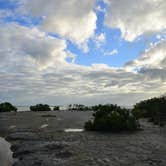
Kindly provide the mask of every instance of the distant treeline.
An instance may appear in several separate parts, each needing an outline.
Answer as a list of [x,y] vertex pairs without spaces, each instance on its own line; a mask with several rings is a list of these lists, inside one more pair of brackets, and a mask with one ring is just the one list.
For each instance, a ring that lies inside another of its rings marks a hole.
[[81,104],[70,104],[69,106],[68,104],[68,109],[69,111],[73,110],[78,111],[87,111],[92,109],[90,108],[92,107]]

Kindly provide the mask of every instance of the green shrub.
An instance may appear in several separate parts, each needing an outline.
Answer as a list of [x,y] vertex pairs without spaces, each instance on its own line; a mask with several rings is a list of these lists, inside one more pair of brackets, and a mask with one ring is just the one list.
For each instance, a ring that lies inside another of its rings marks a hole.
[[137,119],[142,118],[148,118],[149,120],[147,121],[152,122],[157,125],[159,125],[160,123],[164,123],[165,120],[166,122],[166,98],[164,95],[163,97],[155,98],[157,97],[146,100],[140,102],[135,105],[132,111],[134,115],[135,115]]
[[139,119],[145,117],[146,117],[146,111],[145,110],[141,110],[137,108],[136,108],[132,110],[132,114],[137,118],[135,119]]
[[30,110],[33,111],[51,111],[51,107],[50,109],[49,105],[45,104],[38,104],[34,106],[30,106]]
[[86,106],[82,104],[70,104],[69,106],[68,104],[68,108],[71,112],[71,110],[74,111],[86,111],[90,110],[90,107]]
[[53,110],[56,111],[60,110],[60,107],[58,106],[54,106]]
[[122,108],[116,105],[98,105],[100,106],[95,106],[95,112],[93,115],[95,120],[86,122],[84,127],[85,127],[86,130],[90,130],[105,131],[110,131],[114,132],[119,131],[133,131],[137,129],[138,129],[139,126],[137,121],[135,117],[129,112],[129,110]]
[[86,122],[84,126],[85,129],[88,130],[93,130],[93,124],[91,120],[90,120]]
[[0,112],[16,112],[17,110],[17,108],[10,103],[6,102],[5,103],[1,103],[0,106]]

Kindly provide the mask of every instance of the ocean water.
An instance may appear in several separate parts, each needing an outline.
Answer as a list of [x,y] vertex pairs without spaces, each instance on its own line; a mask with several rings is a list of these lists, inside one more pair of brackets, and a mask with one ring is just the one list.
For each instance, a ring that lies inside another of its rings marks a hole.
[[[23,111],[30,111],[30,110],[29,106],[17,106],[16,105],[17,109],[18,112]],[[49,107],[52,109],[53,111],[53,107]]]
[[[30,111],[30,110],[29,106],[17,106],[16,105],[17,109],[18,112],[23,111]],[[60,106],[60,110],[67,110],[67,106]],[[128,109],[132,109],[134,107],[132,106],[120,106]],[[53,106],[50,106],[51,110],[53,110]]]
[[17,107],[17,111],[30,111],[29,106],[15,106]]

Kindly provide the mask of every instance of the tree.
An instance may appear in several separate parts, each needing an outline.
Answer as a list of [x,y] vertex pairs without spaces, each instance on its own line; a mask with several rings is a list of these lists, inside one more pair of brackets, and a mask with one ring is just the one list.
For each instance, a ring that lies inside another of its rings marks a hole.
[[16,112],[17,110],[17,108],[10,103],[6,102],[2,103],[0,105],[0,112]]
[[54,106],[53,110],[56,111],[60,110],[60,107],[58,106]]
[[49,105],[45,104],[38,104],[34,106],[30,106],[30,110],[33,111],[51,111],[51,107],[50,109]]

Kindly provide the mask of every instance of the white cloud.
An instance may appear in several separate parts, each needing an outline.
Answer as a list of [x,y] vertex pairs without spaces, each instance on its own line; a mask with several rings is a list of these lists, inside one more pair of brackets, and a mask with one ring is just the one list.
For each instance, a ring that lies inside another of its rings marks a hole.
[[130,62],[129,61],[126,65],[126,68],[132,68],[130,69],[139,68],[156,68],[161,69],[166,68],[166,40],[162,40],[153,44],[151,44],[150,48],[146,50],[145,51],[139,58]]
[[97,37],[96,35],[96,40],[100,42],[104,42],[105,40],[105,35],[106,34],[103,33],[99,34]]
[[[72,58],[74,63],[75,55],[65,50],[66,50],[66,45],[64,40],[53,38],[48,36],[44,33],[35,28],[29,28],[14,24],[3,24],[0,28],[1,37],[0,42],[0,100],[3,101],[7,100],[19,104],[28,104],[42,102],[47,102],[51,104],[86,103],[84,104],[109,103],[115,103],[123,105],[130,105],[141,99],[158,95],[162,92],[164,93],[166,88],[165,62],[164,58],[150,62],[148,60],[153,53],[157,55],[157,51],[158,49],[163,52],[162,58],[164,56],[165,48],[165,44],[158,43],[149,50],[144,58],[137,59],[142,69],[138,73],[133,72],[133,68],[129,72],[124,68],[112,68],[105,64],[94,64],[88,67],[66,62],[66,58]],[[146,62],[150,65],[148,69],[143,68],[142,62]],[[132,67],[132,65],[137,66],[134,61],[128,66]],[[39,67],[45,69],[39,71]]]
[[[66,42],[63,40],[55,38],[48,36],[43,32],[42,32],[35,28],[29,28],[21,26],[18,25],[13,23],[14,24],[3,24],[3,26],[0,26],[0,32],[1,36],[0,41],[0,53],[1,51],[0,58],[3,59],[9,59],[8,62],[9,65],[10,61],[16,61],[13,63],[17,63],[17,60],[21,61],[22,60],[27,60],[38,65],[39,68],[45,68],[51,65],[55,65],[55,66],[66,63],[65,59],[68,57],[68,53],[65,51],[66,47]],[[3,61],[0,62],[1,63],[3,63]]]
[[104,52],[104,55],[107,56],[112,56],[118,54],[118,50],[116,49],[111,50],[113,51],[108,52]]
[[94,32],[96,28],[96,23],[97,17],[93,9],[95,6],[95,0],[82,0],[84,1],[76,0],[72,0],[68,1],[64,0],[46,0],[48,1],[42,0],[32,1],[26,0],[22,0],[22,7],[20,10],[27,12],[32,15],[41,17],[44,16],[43,19],[44,17],[41,27],[46,31],[52,32],[60,35],[64,37],[81,46],[82,44],[87,42],[89,38],[91,38],[94,34]]
[[[157,87],[158,85],[158,94],[160,95],[165,93],[166,91],[166,40],[161,39],[160,41],[155,43],[151,45],[149,49],[145,50],[145,52],[137,59],[129,62],[125,65],[124,69],[127,71],[134,71],[138,74],[144,76],[145,82],[146,83],[142,82],[142,85],[146,85],[145,90],[151,89],[152,92],[155,86]],[[151,80],[151,84],[147,85],[145,84],[150,80]]]
[[[3,71],[1,69],[0,76],[1,81],[0,84],[1,99],[3,100],[7,99],[15,102],[13,103],[25,104],[43,102],[47,102],[51,104],[56,104],[81,103],[89,104],[104,103],[115,103],[123,105],[130,105],[143,98],[158,95],[160,90],[164,92],[165,85],[161,83],[161,81],[155,78],[151,79],[147,79],[143,74],[136,74],[132,72],[126,72],[125,70],[112,68],[104,64],[95,64],[89,67],[72,64],[65,65],[61,68],[50,67],[45,70],[38,71],[36,68],[32,68],[26,67],[18,62],[17,67],[15,65],[13,70],[1,72]],[[14,64],[13,64],[7,68],[11,68]]]
[[106,37],[104,33],[101,33],[101,34],[94,36],[94,40],[96,44],[97,49],[98,48],[103,44],[105,43]]
[[165,20],[166,14],[166,1],[164,0],[141,0],[137,1],[129,0],[110,0],[109,7],[106,17],[105,21],[106,25],[107,25],[112,28],[118,28],[122,31],[122,36],[125,40],[132,41],[134,40],[141,35],[150,33],[154,33],[159,32],[165,29],[166,29],[166,18]]
[[96,12],[97,11],[105,13],[106,11],[106,9],[101,7],[99,4],[96,8]]
[[[1,24],[0,29],[1,36],[0,41],[0,101],[7,100],[19,104],[29,104],[41,102],[52,104],[85,103],[85,104],[108,103],[115,103],[123,105],[130,105],[142,99],[159,95],[166,92],[166,43],[164,39],[150,46],[139,58],[130,62],[124,67],[118,68],[114,68],[104,64],[93,64],[90,66],[83,66],[74,64],[76,55],[67,50],[66,38],[79,45],[84,51],[88,51],[87,43],[88,39],[92,37],[96,43],[102,44],[106,41],[104,32],[97,36],[94,35],[96,24],[96,15],[93,10],[95,1],[87,0],[82,1],[76,0],[65,1],[51,0],[40,0],[36,1],[20,0],[22,7],[16,12],[32,13],[32,16],[43,17],[44,19],[40,28],[42,31],[37,28],[24,27],[14,23],[10,24]],[[142,0],[138,2],[134,2],[130,0],[109,1],[109,0],[104,1],[111,5],[107,15],[106,22],[109,26],[121,29],[123,36],[126,40],[133,40],[138,36],[142,34],[154,31],[159,31],[163,29],[165,22],[162,17],[165,15],[162,4],[158,11],[154,6],[159,2],[165,3],[163,0],[155,1]],[[64,39],[53,38],[43,31],[50,31],[59,34]],[[115,49],[110,52],[105,52],[105,55],[113,55],[119,52]],[[70,58],[71,63],[67,62],[67,58]],[[153,17],[155,21],[148,21]],[[148,5],[150,6],[145,9],[143,8]]]
[[110,2],[110,0],[103,0],[104,3],[109,4]]

